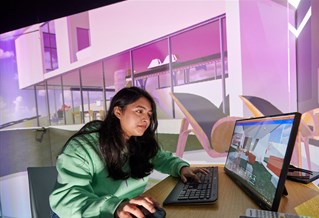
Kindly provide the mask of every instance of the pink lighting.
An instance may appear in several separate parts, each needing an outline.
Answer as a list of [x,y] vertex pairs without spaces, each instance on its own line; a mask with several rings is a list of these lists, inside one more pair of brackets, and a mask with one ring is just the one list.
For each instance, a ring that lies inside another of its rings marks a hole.
[[288,0],[288,3],[294,7],[296,9],[297,9],[300,2],[300,0]]
[[288,27],[289,31],[293,33],[296,38],[298,38],[299,35],[310,18],[311,16],[311,7],[310,7],[307,12],[305,16],[297,29],[292,25],[289,23],[288,22]]

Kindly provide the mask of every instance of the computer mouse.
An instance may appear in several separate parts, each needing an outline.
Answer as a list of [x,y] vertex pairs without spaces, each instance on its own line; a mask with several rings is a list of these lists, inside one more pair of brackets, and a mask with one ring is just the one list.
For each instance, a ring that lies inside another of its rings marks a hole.
[[138,207],[142,212],[145,216],[145,218],[165,218],[166,216],[166,211],[162,208],[158,207],[154,208],[157,210],[153,213],[152,213],[142,206],[138,206]]

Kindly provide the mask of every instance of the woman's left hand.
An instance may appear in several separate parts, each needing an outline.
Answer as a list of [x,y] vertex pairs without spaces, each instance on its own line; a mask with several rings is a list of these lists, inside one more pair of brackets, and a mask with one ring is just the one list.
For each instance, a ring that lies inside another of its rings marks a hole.
[[198,167],[183,167],[181,170],[181,180],[185,183],[186,183],[188,178],[189,178],[195,181],[196,182],[200,183],[200,180],[196,174],[197,173],[199,172],[204,174],[208,174],[209,172],[206,168]]

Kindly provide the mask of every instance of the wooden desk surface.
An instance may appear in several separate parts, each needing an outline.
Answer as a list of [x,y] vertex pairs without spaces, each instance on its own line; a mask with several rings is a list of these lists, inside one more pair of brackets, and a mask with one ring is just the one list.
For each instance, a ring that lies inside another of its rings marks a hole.
[[[241,215],[244,215],[247,208],[255,208],[259,209],[258,205],[253,202],[224,172],[223,166],[219,166],[219,185],[218,189],[219,193],[217,203],[210,205],[199,205],[177,206],[169,205],[164,207],[167,214],[166,218],[177,218],[181,217],[186,218],[206,218],[216,217],[237,218]],[[286,183],[286,187],[288,192],[288,196],[282,197],[278,211],[296,214],[295,207],[312,198],[319,195],[319,189],[312,183],[307,185],[287,180]],[[162,204],[165,199],[178,181],[179,179],[169,176],[144,193],[146,196],[150,196]]]

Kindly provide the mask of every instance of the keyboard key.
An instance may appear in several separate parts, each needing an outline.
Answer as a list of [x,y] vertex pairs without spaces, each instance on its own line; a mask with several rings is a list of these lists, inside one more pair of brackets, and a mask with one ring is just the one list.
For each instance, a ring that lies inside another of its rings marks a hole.
[[201,183],[197,183],[193,181],[189,181],[186,183],[179,181],[174,188],[167,198],[164,202],[164,204],[173,204],[202,203],[204,204],[209,203],[213,203],[217,200],[218,194],[218,167],[208,167],[209,174],[198,173],[197,175],[200,179]]

